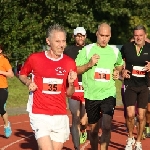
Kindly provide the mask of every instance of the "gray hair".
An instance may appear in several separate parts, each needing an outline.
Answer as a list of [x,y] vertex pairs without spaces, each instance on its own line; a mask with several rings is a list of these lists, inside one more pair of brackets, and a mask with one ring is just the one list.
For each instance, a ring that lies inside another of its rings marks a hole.
[[135,26],[133,31],[138,30],[143,30],[146,34],[146,28],[142,25],[139,25]]
[[51,38],[54,31],[64,32],[66,36],[66,32],[64,28],[64,27],[59,24],[55,24],[50,26],[49,26],[46,33],[46,38]]

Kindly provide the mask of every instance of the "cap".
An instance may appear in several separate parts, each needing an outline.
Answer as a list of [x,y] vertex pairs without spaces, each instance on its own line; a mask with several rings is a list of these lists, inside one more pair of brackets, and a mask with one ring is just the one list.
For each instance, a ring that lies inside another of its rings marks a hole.
[[86,35],[86,29],[85,31],[84,27],[76,27],[78,28],[74,29],[74,35],[77,35],[79,33],[83,35]]

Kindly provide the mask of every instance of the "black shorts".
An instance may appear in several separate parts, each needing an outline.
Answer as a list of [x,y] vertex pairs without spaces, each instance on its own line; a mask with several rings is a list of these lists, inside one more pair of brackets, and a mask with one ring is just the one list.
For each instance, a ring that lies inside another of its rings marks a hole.
[[148,103],[148,95],[149,93],[148,88],[145,84],[144,86],[137,87],[133,87],[127,86],[125,91],[124,98],[126,107],[131,106],[135,106],[135,105],[137,101],[137,108],[141,108],[146,109],[146,107]]
[[116,105],[116,98],[115,98],[111,96],[112,97],[109,97],[103,100],[93,100],[85,99],[85,107],[88,119],[88,123],[90,124],[94,124],[97,123],[101,116],[100,111],[103,114],[107,114],[111,116],[113,116],[114,112],[114,109]]
[[0,88],[0,114],[3,115],[7,112],[5,110],[5,106],[8,96],[8,92],[7,88]]

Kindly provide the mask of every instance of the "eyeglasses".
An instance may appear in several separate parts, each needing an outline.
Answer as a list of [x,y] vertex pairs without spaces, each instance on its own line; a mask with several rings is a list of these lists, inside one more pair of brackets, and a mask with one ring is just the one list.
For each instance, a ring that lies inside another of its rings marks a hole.
[[85,38],[85,35],[79,34],[75,35],[76,38]]

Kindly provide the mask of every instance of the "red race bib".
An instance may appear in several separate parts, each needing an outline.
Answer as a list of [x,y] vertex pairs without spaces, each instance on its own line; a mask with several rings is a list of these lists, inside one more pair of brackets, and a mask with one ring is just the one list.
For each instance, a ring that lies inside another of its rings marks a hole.
[[43,86],[42,93],[49,94],[60,94],[61,92],[63,81],[63,79],[51,78],[43,78]]

